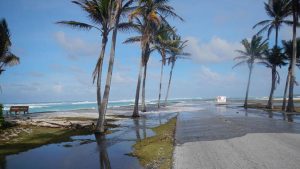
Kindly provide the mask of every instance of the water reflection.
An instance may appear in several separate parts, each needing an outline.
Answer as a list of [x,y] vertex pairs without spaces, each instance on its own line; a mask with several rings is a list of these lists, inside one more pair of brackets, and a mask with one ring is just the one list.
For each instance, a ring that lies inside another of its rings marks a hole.
[[[147,138],[147,132],[146,121],[146,117],[139,117],[141,118],[136,118],[132,119],[133,121],[135,131],[136,135],[136,141],[140,141],[145,138]],[[142,130],[142,134],[141,132]]]
[[100,169],[111,169],[111,166],[109,158],[107,151],[107,148],[105,135],[99,134],[95,134],[95,137],[97,142],[99,154]]
[[0,156],[0,169],[5,169],[6,167],[6,157],[4,156]]
[[134,118],[133,121],[134,126],[135,130],[136,136],[137,141],[141,141],[140,130],[139,118]]
[[293,116],[292,114],[288,114],[287,117],[288,122],[293,122],[294,121]]
[[143,125],[143,138],[145,139],[147,137],[146,126],[146,118],[144,118],[142,119]]
[[267,109],[268,116],[269,118],[273,118],[273,114],[274,115],[272,111],[268,110]]

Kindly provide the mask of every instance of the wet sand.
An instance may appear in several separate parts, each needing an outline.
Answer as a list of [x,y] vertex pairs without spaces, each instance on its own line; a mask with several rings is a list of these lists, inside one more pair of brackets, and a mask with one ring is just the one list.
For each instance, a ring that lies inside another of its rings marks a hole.
[[268,118],[268,116],[264,117],[266,113],[253,110],[246,112],[241,108],[233,106],[216,106],[212,104],[203,105],[204,109],[198,112],[180,113],[177,120],[176,137],[176,145],[174,153],[174,169],[192,169],[196,168],[207,169],[251,169],[255,168],[262,169],[296,169],[300,167],[300,123],[289,123],[283,120]]

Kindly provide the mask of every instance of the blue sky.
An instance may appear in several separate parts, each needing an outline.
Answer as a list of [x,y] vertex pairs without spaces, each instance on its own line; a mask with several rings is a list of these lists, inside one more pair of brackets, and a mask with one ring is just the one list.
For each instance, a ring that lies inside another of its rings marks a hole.
[[[84,12],[69,0],[1,0],[0,5],[0,16],[7,20],[11,32],[13,45],[12,51],[21,58],[21,64],[8,69],[0,78],[0,83],[3,91],[0,95],[0,99],[3,103],[70,101],[96,101],[95,87],[92,83],[92,72],[99,54],[100,42],[101,38],[100,33],[94,30],[90,31],[82,31],[55,24],[55,22],[62,20],[74,20],[89,22]],[[234,51],[241,48],[240,41],[245,38],[250,38],[258,30],[252,30],[252,26],[257,22],[268,18],[265,13],[262,0],[245,0],[241,1],[231,0],[214,0],[208,1],[190,0],[186,1],[176,0],[169,1],[178,14],[184,18],[186,22],[170,19],[170,23],[176,27],[181,36],[189,41],[186,51],[192,54],[192,60],[180,60],[176,63],[170,96],[172,98],[188,98],[195,97],[210,98],[219,95],[224,95],[232,97],[244,97],[248,70],[246,66],[231,69],[235,63],[232,59],[238,54]],[[134,34],[119,33],[113,77],[110,100],[134,99],[140,55],[140,49],[138,44],[125,45],[121,42]],[[255,97],[269,96],[270,88],[271,70],[256,64],[250,90],[250,96]],[[150,59],[147,83],[147,99],[156,99],[158,94],[160,66],[158,53],[154,53]],[[287,67],[280,69],[281,82],[275,93],[276,96],[282,96]],[[291,39],[291,27],[282,27],[278,39]],[[164,71],[163,94],[165,94],[168,79],[169,67],[165,67]],[[274,39],[272,34],[270,45],[274,44]],[[107,71],[107,59],[103,71]],[[299,87],[295,87],[295,93],[299,93]]]

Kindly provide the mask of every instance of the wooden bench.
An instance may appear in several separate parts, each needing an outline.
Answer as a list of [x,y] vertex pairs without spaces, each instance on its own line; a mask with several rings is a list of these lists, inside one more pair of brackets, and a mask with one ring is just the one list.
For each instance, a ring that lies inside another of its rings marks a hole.
[[25,115],[25,113],[29,113],[29,106],[11,106],[9,111],[10,115],[12,112],[15,112],[15,116],[18,112],[23,112]]

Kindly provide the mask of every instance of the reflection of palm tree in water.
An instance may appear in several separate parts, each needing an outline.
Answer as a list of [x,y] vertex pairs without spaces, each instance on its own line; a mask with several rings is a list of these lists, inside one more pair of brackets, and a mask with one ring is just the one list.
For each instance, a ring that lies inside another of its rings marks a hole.
[[100,168],[101,169],[111,169],[111,167],[108,154],[107,152],[106,141],[105,135],[101,134],[95,134],[95,136],[98,146],[99,152]]
[[147,118],[143,117],[143,134],[144,140],[147,136],[146,129],[146,119]]
[[134,118],[133,120],[136,134],[137,141],[141,141],[140,130],[139,119],[138,118]]
[[[133,120],[134,124],[134,126],[136,134],[137,141],[141,141],[142,138],[141,137],[140,129],[142,128],[143,132],[142,135],[143,133],[143,139],[147,138],[147,134],[146,121],[146,117],[142,117],[138,118],[134,118]],[[140,126],[140,120],[142,120],[142,126]]]

